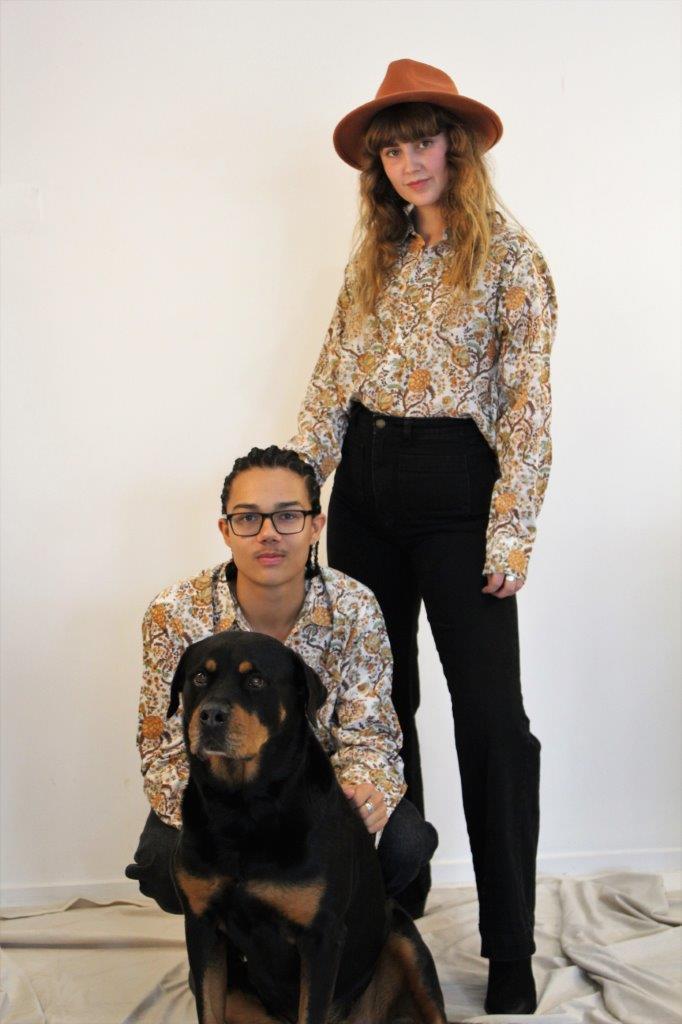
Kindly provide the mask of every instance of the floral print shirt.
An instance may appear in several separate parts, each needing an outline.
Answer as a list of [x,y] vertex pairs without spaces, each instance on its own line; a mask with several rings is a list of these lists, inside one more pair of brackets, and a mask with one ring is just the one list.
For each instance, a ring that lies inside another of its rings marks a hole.
[[362,322],[354,298],[354,265],[349,263],[330,327],[301,408],[297,435],[286,443],[314,466],[322,482],[339,463],[351,402],[358,401],[372,411],[400,417],[471,417],[497,456],[500,473],[492,494],[484,573],[511,572],[525,578],[551,462],[550,417],[550,351],[556,327],[557,306],[553,283],[545,260],[528,235],[501,217],[494,224],[488,258],[468,298],[456,298],[448,282],[447,238],[428,248],[411,224],[399,248],[396,265],[372,315]]
[[[307,581],[307,592],[299,617],[286,642],[318,673],[329,694],[318,714],[316,735],[329,755],[339,781],[353,785],[369,782],[382,792],[390,814],[405,792],[401,757],[402,734],[391,699],[392,657],[382,614],[372,593],[360,583],[335,570],[321,567],[318,575]],[[189,774],[183,738],[181,712],[166,719],[173,676],[182,653],[191,643],[226,629],[252,630],[226,581],[226,562],[163,590],[150,605],[143,620],[143,679],[140,698],[137,742],[140,753],[144,790],[154,811],[164,822],[177,828],[181,827],[181,797]]]

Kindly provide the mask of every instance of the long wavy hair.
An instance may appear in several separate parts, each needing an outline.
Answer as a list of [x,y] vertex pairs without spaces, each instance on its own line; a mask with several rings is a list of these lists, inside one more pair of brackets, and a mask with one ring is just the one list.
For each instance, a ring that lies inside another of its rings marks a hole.
[[487,257],[494,218],[500,216],[499,209],[502,205],[493,188],[487,166],[477,136],[452,114],[443,108],[426,103],[406,103],[388,107],[375,116],[366,132],[364,160],[360,178],[360,215],[354,250],[358,305],[363,316],[374,312],[377,299],[397,258],[397,247],[406,234],[405,201],[394,189],[384,171],[380,156],[382,148],[400,142],[412,142],[444,132],[448,143],[446,159],[449,171],[448,183],[441,196],[440,203],[450,243],[448,251],[448,281],[456,293],[464,295],[470,290]]

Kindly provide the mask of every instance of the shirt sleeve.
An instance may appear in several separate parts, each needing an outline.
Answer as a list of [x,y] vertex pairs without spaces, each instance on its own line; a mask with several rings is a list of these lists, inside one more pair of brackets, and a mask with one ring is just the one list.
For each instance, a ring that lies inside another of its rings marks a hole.
[[177,713],[170,718],[166,718],[170,697],[171,684],[177,664],[186,646],[179,624],[173,620],[173,605],[158,599],[150,605],[144,617],[142,629],[143,645],[143,677],[139,705],[137,743],[141,758],[144,791],[154,811],[165,823],[177,828],[181,828],[181,799],[189,773],[184,744],[181,714]]
[[557,308],[555,290],[546,261],[536,249],[527,246],[515,251],[502,270],[498,309],[498,390],[497,451],[500,475],[493,490],[488,528],[484,573],[512,572],[525,579],[536,530],[536,519],[541,507],[548,481],[552,451],[550,432],[551,397],[550,386],[550,354],[556,328]]
[[348,402],[343,393],[341,367],[343,356],[343,340],[353,304],[350,263],[345,269],[344,280],[324,343],[305,394],[298,418],[298,431],[285,445],[314,467],[320,486],[334,470],[340,461],[342,447],[348,423]]
[[381,610],[373,594],[359,585],[355,593],[356,609],[348,634],[340,665],[341,688],[338,696],[331,728],[335,751],[330,757],[339,782],[353,785],[370,782],[383,794],[390,815],[406,791],[401,756],[402,734],[391,696],[392,672],[392,655]]

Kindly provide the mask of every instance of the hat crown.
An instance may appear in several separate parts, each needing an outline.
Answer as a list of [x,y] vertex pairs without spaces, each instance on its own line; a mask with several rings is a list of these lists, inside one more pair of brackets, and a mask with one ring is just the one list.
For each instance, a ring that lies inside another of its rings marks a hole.
[[418,92],[422,91],[443,92],[452,95],[459,95],[458,91],[454,82],[445,72],[432,66],[409,59],[399,59],[390,63],[385,76],[376,94],[376,99],[381,99],[387,96],[407,92]]
[[453,80],[441,69],[410,59],[399,59],[390,63],[374,99],[354,109],[337,124],[333,138],[336,151],[345,162],[358,170],[362,169],[365,152],[365,134],[374,116],[382,110],[393,105],[408,103],[430,103],[450,111],[472,131],[476,133],[484,151],[496,144],[502,134],[502,124],[497,114],[482,103],[460,94]]

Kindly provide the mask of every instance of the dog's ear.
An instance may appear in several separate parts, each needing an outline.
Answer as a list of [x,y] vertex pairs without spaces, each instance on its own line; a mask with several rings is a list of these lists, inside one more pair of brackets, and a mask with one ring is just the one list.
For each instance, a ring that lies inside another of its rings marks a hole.
[[171,687],[170,699],[166,717],[170,718],[177,712],[179,705],[179,698],[183,688],[187,651],[186,649],[180,659],[176,668]]
[[304,696],[306,715],[311,725],[315,725],[317,718],[317,712],[323,705],[327,698],[327,691],[319,676],[297,653],[292,651],[295,662],[298,677]]

